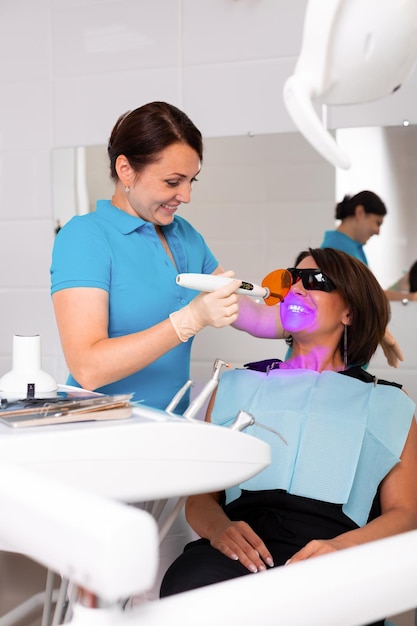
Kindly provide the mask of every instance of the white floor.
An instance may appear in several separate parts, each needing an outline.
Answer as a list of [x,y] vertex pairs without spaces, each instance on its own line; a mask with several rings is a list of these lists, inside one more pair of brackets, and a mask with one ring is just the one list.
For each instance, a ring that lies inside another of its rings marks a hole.
[[[36,594],[44,591],[46,583],[46,570],[42,567],[32,561],[21,555],[3,552],[0,552],[0,616],[2,616]],[[33,611],[25,618],[17,622],[14,626],[41,626],[42,608],[40,607]]]

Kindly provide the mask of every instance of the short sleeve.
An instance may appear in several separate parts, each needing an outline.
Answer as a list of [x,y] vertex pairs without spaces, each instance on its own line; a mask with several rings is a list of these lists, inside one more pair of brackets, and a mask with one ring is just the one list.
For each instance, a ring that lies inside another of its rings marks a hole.
[[63,289],[74,287],[95,287],[109,291],[111,279],[111,253],[105,232],[88,216],[74,216],[59,232],[56,237],[52,255],[51,274],[51,294]]

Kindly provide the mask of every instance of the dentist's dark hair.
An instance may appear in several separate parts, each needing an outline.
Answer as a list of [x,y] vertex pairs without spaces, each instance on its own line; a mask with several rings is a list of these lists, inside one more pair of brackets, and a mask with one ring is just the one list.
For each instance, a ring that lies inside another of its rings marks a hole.
[[201,133],[185,113],[173,105],[163,102],[151,102],[131,111],[125,113],[119,117],[111,133],[108,144],[108,154],[110,161],[110,176],[117,183],[118,177],[116,170],[116,159],[121,155],[125,156],[137,174],[147,165],[157,161],[162,151],[171,145],[177,143],[182,143],[191,147],[197,154],[201,163],[203,159],[203,142]]

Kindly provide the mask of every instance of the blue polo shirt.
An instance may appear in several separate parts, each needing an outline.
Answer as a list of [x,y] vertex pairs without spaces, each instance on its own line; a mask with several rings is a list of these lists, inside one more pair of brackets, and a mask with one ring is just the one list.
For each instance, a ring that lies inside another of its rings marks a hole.
[[332,248],[340,250],[361,261],[366,265],[368,265],[367,258],[363,249],[363,245],[340,231],[333,230],[325,232],[323,241],[320,247],[323,248]]
[[[176,282],[177,273],[189,272],[210,274],[217,268],[218,262],[199,233],[183,218],[176,216],[171,224],[162,228],[176,263],[176,268],[167,255],[152,224],[114,207],[109,200],[98,200],[95,212],[72,218],[60,231],[56,237],[52,258],[51,273],[51,294],[63,289],[75,287],[93,287],[105,290],[109,295],[109,337],[118,337],[146,329],[168,318],[170,313],[183,307],[195,297],[196,292],[179,286]],[[96,390],[107,394],[135,393],[134,400],[159,408],[165,408],[174,395],[189,378],[190,356],[192,339],[174,348],[145,368],[128,377]],[[185,409],[189,400],[187,395],[176,410],[181,414]],[[79,385],[70,374],[67,383],[73,385]]]

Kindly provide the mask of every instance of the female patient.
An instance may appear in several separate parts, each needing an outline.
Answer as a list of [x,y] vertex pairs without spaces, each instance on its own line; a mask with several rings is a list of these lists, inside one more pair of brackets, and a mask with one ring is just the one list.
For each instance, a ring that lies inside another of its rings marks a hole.
[[[272,464],[257,476],[223,493],[211,493],[189,497],[186,506],[187,519],[201,539],[189,544],[165,575],[161,589],[161,597],[175,593],[306,559],[417,528],[417,428],[413,416],[414,404],[398,385],[377,379],[360,367],[369,362],[383,335],[389,318],[389,309],[384,293],[371,272],[364,264],[344,253],[333,249],[313,249],[300,255],[297,267],[289,269],[294,283],[280,307],[281,324],[293,337],[292,357],[284,363],[278,360],[248,364],[245,368],[223,373],[215,398],[208,410],[208,420],[228,427],[242,408],[253,415],[256,423],[245,431],[267,441],[272,449]],[[287,446],[277,434],[285,438]]]

